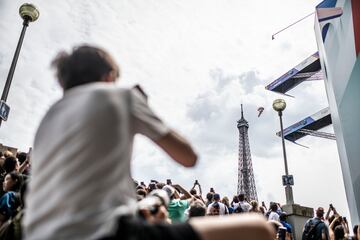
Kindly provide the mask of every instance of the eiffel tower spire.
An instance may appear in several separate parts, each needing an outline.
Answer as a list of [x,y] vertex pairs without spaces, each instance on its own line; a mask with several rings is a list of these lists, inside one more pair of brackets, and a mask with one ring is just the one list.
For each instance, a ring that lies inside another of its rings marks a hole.
[[255,182],[252,164],[248,134],[249,123],[245,120],[243,112],[243,106],[241,103],[241,119],[237,121],[237,127],[239,131],[239,147],[238,170],[238,177],[237,194],[243,193],[249,201],[252,200],[258,200],[257,195]]
[[241,119],[244,119],[243,112],[243,105],[241,103]]

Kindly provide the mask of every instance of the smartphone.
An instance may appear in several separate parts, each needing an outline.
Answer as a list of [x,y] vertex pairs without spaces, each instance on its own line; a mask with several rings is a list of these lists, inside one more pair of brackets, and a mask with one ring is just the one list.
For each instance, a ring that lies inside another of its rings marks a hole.
[[171,179],[167,179],[166,182],[167,185],[172,185],[172,183]]
[[154,183],[150,183],[149,185],[149,189],[152,190],[156,189],[156,184]]
[[27,154],[27,159],[29,163],[30,163],[32,151],[32,147],[30,147]]
[[148,100],[148,96],[139,84],[136,85],[132,88],[134,89],[140,93],[145,99],[147,101]]
[[285,240],[286,238],[286,228],[284,227],[279,227],[277,235],[278,235],[278,239],[281,240]]
[[196,181],[195,179],[195,183],[193,183],[198,185],[199,184],[197,179]]
[[210,188],[210,192],[211,192],[215,193],[214,188]]

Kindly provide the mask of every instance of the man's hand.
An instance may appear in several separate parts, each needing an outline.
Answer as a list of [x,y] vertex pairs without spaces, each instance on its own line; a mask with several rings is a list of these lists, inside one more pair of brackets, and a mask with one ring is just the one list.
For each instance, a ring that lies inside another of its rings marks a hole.
[[147,222],[152,223],[169,223],[168,214],[168,212],[164,205],[162,205],[158,207],[158,211],[154,214],[151,214],[150,210],[148,209],[141,209],[139,210],[144,217]]

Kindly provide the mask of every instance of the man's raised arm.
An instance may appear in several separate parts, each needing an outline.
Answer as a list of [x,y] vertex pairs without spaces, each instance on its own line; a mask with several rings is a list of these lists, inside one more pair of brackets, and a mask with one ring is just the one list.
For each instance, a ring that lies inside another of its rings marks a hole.
[[172,130],[170,130],[170,132],[159,139],[154,141],[157,145],[161,147],[167,154],[177,162],[186,167],[190,167],[194,166],[197,160],[197,155],[194,151],[189,143],[182,137],[178,134]]

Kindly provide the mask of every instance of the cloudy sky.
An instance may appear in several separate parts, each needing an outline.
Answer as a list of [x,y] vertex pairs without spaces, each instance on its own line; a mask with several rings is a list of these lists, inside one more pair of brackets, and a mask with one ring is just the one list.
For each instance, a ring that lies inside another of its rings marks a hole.
[[[266,85],[317,51],[313,27],[315,21],[312,16],[277,36],[275,40],[271,40],[271,34],[312,12],[320,0],[276,0],[270,1],[208,0],[186,1],[168,0],[126,0],[122,1],[110,0],[83,1],[67,0],[58,1],[32,0],[41,11],[39,21],[29,24],[8,99],[11,109],[9,120],[1,125],[0,142],[6,145],[15,146],[24,151],[32,145],[33,137],[40,120],[52,103],[61,97],[62,93],[49,66],[51,60],[59,50],[69,50],[74,46],[84,43],[95,44],[109,50],[121,66],[122,76],[119,84],[125,87],[140,83],[148,94],[150,105],[166,123],[187,137],[201,157],[195,169],[186,169],[178,166],[148,140],[140,136],[136,140],[133,165],[133,177],[141,182],[155,179],[163,181],[169,178],[189,188],[197,178],[206,193],[211,186],[224,195],[232,196],[236,192],[238,152],[238,133],[236,122],[240,117],[240,103],[244,104],[245,118],[250,122],[249,138],[259,200],[285,202],[285,195],[281,180],[284,170],[280,138],[274,135],[279,129],[278,117],[271,106],[273,100],[280,97],[287,101],[287,108],[284,113],[284,126],[289,125],[328,106],[323,81],[307,82],[289,92],[294,98],[279,95],[263,89]],[[335,141],[311,137],[306,137],[298,142],[311,148],[303,148],[288,142],[287,147],[289,171],[295,178],[294,194],[295,202],[308,207],[327,206],[331,202],[344,215],[348,215],[348,211],[337,150]],[[22,26],[17,10],[23,1],[13,0],[2,0],[0,4],[0,87],[3,87]],[[257,109],[260,105],[266,109],[261,117],[257,118]],[[329,126],[325,131],[334,132]]]

